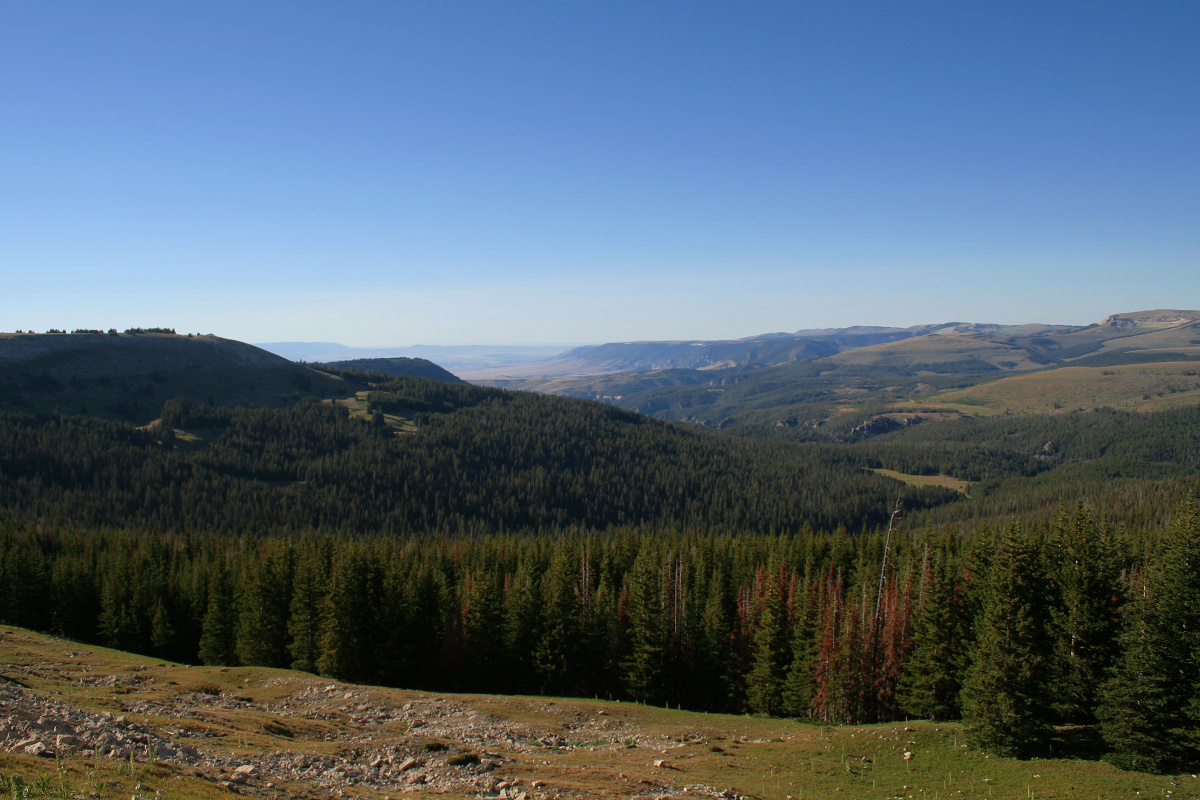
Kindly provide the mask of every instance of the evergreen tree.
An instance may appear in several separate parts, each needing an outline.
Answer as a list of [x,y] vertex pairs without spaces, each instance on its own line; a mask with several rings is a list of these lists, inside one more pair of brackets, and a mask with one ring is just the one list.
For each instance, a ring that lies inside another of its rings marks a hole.
[[1128,621],[1121,639],[1122,653],[1112,678],[1104,689],[1099,711],[1102,733],[1112,751],[1109,758],[1121,768],[1165,772],[1195,761],[1199,752],[1200,718],[1196,717],[1200,675],[1200,516],[1194,501],[1189,501],[1176,513],[1162,553],[1150,566],[1142,592],[1128,610]]
[[236,663],[234,644],[236,620],[233,593],[229,571],[223,559],[218,557],[213,567],[208,590],[208,604],[203,620],[198,654],[201,662],[206,665],[232,665]]
[[151,652],[159,658],[173,658],[176,644],[175,639],[175,632],[170,620],[170,616],[166,604],[161,596],[156,599],[151,625],[151,634],[150,638]]
[[820,623],[821,601],[818,584],[814,584],[804,594],[803,600],[797,611],[791,643],[791,657],[782,692],[782,713],[794,717],[810,717],[813,712],[813,702],[816,689],[817,632]]
[[906,714],[938,721],[957,719],[960,715],[959,699],[967,658],[964,646],[961,616],[953,579],[947,572],[944,553],[939,549],[926,556],[922,572],[921,596],[914,623],[914,650],[904,669],[898,692],[901,710]]
[[765,583],[759,600],[758,611],[751,637],[752,666],[746,680],[747,699],[750,709],[756,713],[774,715],[780,712],[782,705],[782,692],[786,668],[789,642],[786,613],[781,593],[780,580],[776,570],[769,567],[764,573],[760,572],[759,580]]
[[1050,735],[1051,701],[1047,688],[1046,617],[1045,585],[1036,544],[1014,522],[1004,533],[991,563],[985,604],[972,659],[962,693],[963,717],[967,727],[967,741],[970,746],[1007,756],[1028,757],[1045,751]]
[[322,609],[320,636],[320,652],[316,665],[318,673],[344,680],[364,682],[370,679],[375,665],[375,612],[371,565],[360,544],[345,547],[333,567]]
[[107,647],[136,652],[143,651],[146,638],[139,612],[136,594],[137,590],[137,581],[132,564],[133,557],[128,554],[120,554],[115,559],[114,569],[101,594],[101,606],[97,624],[100,639]]
[[695,666],[699,697],[699,707],[706,710],[723,711],[733,711],[732,702],[733,698],[732,675],[734,667],[733,643],[735,608],[722,571],[718,571],[708,582],[701,622],[698,649]]
[[264,555],[258,558],[252,553],[246,554],[247,565],[238,591],[239,607],[236,646],[239,662],[243,664],[283,668],[289,666],[288,643],[288,618],[292,587],[292,556],[290,548],[282,546],[268,546]]
[[477,568],[466,576],[464,596],[461,609],[463,650],[462,673],[464,690],[475,692],[496,692],[502,689],[501,671],[503,666],[503,606],[496,571]]
[[651,543],[645,543],[626,577],[629,652],[621,666],[622,684],[629,696],[638,701],[648,703],[661,703],[664,697],[663,688],[665,669],[666,632],[664,614],[661,570],[657,550]]
[[515,693],[531,693],[537,690],[533,666],[533,653],[537,646],[540,611],[540,605],[532,572],[527,559],[522,559],[510,580],[504,610],[504,644],[506,655],[506,690]]
[[618,595],[613,583],[611,562],[606,554],[599,567],[595,585],[584,607],[583,653],[584,659],[585,692],[610,697],[617,683],[616,654],[618,631]]
[[290,667],[297,670],[316,672],[320,646],[320,619],[321,609],[326,590],[326,583],[322,557],[315,546],[304,546],[297,557],[287,625],[289,639],[288,652],[291,658]]
[[1109,531],[1098,527],[1089,508],[1080,504],[1070,517],[1060,513],[1050,539],[1048,571],[1056,578],[1057,602],[1053,610],[1051,630],[1054,643],[1052,679],[1052,695],[1057,716],[1066,723],[1089,723],[1095,720],[1096,695],[1116,654],[1120,590],[1120,568]]
[[542,616],[538,641],[533,654],[534,667],[540,681],[542,693],[561,695],[577,693],[581,651],[581,630],[574,560],[560,546],[541,584]]

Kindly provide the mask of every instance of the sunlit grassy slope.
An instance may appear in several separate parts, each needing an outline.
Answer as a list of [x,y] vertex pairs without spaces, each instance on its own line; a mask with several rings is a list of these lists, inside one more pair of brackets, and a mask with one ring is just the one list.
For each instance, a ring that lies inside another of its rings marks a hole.
[[1153,411],[1200,403],[1200,364],[1176,361],[1107,367],[1063,367],[1049,371],[1011,376],[959,390],[943,392],[906,403],[925,407],[948,407],[967,413],[984,415],[1007,412],[1018,413],[1042,413],[1107,407],[1143,411]]
[[[923,722],[833,727],[777,719],[703,714],[597,700],[445,695],[346,685],[308,674],[266,669],[189,667],[0,627],[0,673],[28,697],[49,699],[91,712],[108,711],[200,751],[203,760],[190,765],[71,756],[56,759],[11,753],[0,754],[0,775],[59,798],[94,792],[103,799],[159,795],[177,799],[227,797],[228,764],[291,764],[318,757],[367,762],[373,752],[418,753],[436,785],[346,781],[327,776],[291,781],[265,772],[235,789],[240,794],[263,797],[497,797],[501,783],[528,792],[527,798],[705,797],[802,798],[1082,798],[1196,797],[1200,781],[1190,776],[1150,776],[1119,771],[1078,750],[1081,737],[1064,732],[1062,748],[1077,748],[1071,758],[1025,761],[998,758],[964,748],[961,725]],[[497,767],[475,779],[470,769],[446,763],[470,753]],[[399,721],[401,708],[438,709],[422,723]]]

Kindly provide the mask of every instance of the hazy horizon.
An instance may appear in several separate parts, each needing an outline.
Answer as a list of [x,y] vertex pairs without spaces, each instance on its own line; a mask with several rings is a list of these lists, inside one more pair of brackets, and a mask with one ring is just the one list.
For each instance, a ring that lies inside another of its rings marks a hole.
[[1111,313],[1161,307],[1200,307],[1200,58],[1200,7],[1190,3],[981,5],[633,3],[411,3],[350,6],[329,3],[164,5],[123,1],[0,3],[0,270],[0,328],[173,326],[252,342],[323,341],[363,347],[736,339],[776,331],[861,325],[906,327],[940,321],[1089,324]]

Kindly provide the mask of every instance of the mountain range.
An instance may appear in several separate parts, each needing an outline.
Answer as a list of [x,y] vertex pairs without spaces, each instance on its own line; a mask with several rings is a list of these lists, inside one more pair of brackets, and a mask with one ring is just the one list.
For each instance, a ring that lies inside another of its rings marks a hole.
[[812,411],[811,406],[831,407],[886,405],[922,398],[926,403],[939,391],[961,389],[1018,375],[1043,373],[1065,367],[1104,368],[1133,363],[1168,363],[1200,359],[1200,310],[1155,310],[1111,315],[1096,323],[1083,326],[1033,324],[1012,326],[957,322],[904,328],[862,327],[810,330],[727,341],[631,342],[574,349],[554,358],[466,377],[478,384],[599,400],[661,418],[714,425],[775,424]]
[[[956,357],[977,358],[1005,370],[1032,368],[1049,363],[1068,361],[1095,353],[1199,346],[1200,342],[1200,311],[1156,310],[1114,315],[1087,326],[1036,324],[1011,325],[953,322],[898,328],[870,326],[800,330],[793,333],[772,333],[735,340],[697,340],[622,342],[574,348],[553,357],[512,366],[467,372],[463,376],[475,381],[489,381],[588,376],[673,369],[717,370],[755,365],[768,366],[832,357],[857,349],[867,354],[834,363],[851,363],[912,361],[919,364],[932,355],[932,363],[960,360]],[[944,354],[957,355],[949,360]]]

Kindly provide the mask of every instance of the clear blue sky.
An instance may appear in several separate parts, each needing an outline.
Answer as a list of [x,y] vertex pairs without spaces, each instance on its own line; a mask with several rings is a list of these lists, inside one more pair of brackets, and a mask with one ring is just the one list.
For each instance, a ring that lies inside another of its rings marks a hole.
[[350,345],[573,343],[662,338],[723,338],[807,327],[949,321],[1088,323],[1114,311],[1200,307],[1200,6],[1195,2],[560,2],[72,2],[0,0],[0,330],[162,325],[253,341],[335,341]]

